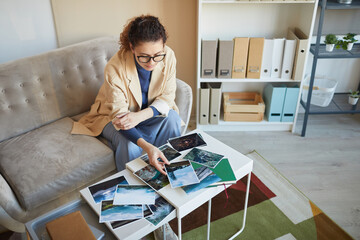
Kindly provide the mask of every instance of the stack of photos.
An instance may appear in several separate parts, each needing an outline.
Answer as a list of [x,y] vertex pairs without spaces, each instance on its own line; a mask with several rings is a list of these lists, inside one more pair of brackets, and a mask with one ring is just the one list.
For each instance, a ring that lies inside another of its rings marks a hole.
[[169,139],[168,141],[174,149],[175,149],[180,152],[181,151],[182,151],[193,148],[193,147],[206,146],[206,143],[201,136],[197,133],[192,133],[194,134],[187,135],[180,137]]
[[113,229],[120,227],[143,218],[147,219],[151,223],[155,225],[163,220],[167,216],[169,215],[174,208],[166,200],[162,198],[151,188],[145,185],[128,185],[128,183],[124,176],[121,176],[116,178],[93,185],[88,188],[93,198],[95,203],[99,205],[100,211],[100,217],[99,222],[109,222]]
[[110,200],[102,201],[101,206],[100,218],[100,222],[104,222],[122,220],[126,220],[139,219],[144,217],[144,211],[146,211],[150,208],[145,205],[151,204],[155,204],[155,191],[148,186],[140,185],[117,185],[113,201]]
[[[162,145],[164,146],[159,147],[159,149],[164,155],[168,161],[170,161],[176,158],[181,155],[179,152],[167,145]],[[141,159],[147,163],[149,163],[149,159],[147,154],[144,155],[139,158]],[[159,158],[158,159],[159,161],[163,161]]]
[[151,187],[155,190],[158,191],[162,188],[169,184],[168,178],[164,175],[159,172],[155,167],[151,165],[147,165],[147,166],[135,172],[134,171],[134,175]]
[[184,156],[184,159],[195,162],[207,167],[212,168],[216,167],[217,164],[221,161],[224,156],[225,155],[222,155],[204,150],[197,148],[193,148],[188,154]]
[[165,165],[165,169],[171,186],[173,188],[181,187],[193,184],[198,183],[200,182],[192,166],[189,161],[182,161],[180,162],[172,163],[169,165]]

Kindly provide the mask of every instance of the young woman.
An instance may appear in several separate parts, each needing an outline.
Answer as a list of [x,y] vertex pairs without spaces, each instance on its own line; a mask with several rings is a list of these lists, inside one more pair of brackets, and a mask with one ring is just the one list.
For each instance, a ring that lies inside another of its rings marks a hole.
[[175,102],[176,80],[176,59],[173,51],[166,45],[167,35],[165,28],[155,16],[143,15],[131,20],[124,28],[120,36],[120,49],[110,60],[105,67],[104,82],[88,114],[81,118],[79,122],[73,124],[72,134],[85,134],[93,136],[101,135],[108,140],[110,147],[114,150],[116,164],[118,171],[124,170],[126,163],[140,156],[143,150],[148,154],[150,164],[165,175],[164,164],[170,164],[163,154],[157,147],[165,144],[168,139],[180,135],[181,122]]

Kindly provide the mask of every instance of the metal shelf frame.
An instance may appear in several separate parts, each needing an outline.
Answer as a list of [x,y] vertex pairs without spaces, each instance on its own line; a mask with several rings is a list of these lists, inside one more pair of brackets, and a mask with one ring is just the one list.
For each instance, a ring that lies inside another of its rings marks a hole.
[[[310,51],[313,55],[313,61],[310,80],[309,85],[309,89],[306,104],[302,100],[300,104],[304,107],[305,111],[304,119],[303,124],[301,136],[304,137],[306,133],[308,118],[310,114],[349,114],[360,113],[360,111],[357,106],[359,104],[352,106],[350,110],[345,110],[338,106],[333,100],[331,103],[338,107],[337,110],[314,110],[314,107],[311,107],[311,100],[317,64],[318,59],[345,58],[360,58],[360,45],[355,43],[352,51],[348,51],[341,49],[336,49],[332,52],[325,52],[325,44],[320,44],[320,42],[324,20],[325,10],[330,9],[337,10],[356,9],[360,9],[360,1],[355,1],[351,4],[340,4],[335,0],[323,0],[318,4],[321,8],[320,13],[318,30],[317,31],[316,43],[311,46]],[[360,89],[360,85],[359,83],[358,89]]]

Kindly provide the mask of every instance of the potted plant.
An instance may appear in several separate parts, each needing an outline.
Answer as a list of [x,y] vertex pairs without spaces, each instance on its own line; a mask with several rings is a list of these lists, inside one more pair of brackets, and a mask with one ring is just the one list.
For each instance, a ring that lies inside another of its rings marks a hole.
[[333,34],[327,34],[325,38],[324,44],[325,42],[326,46],[326,51],[331,52],[333,51],[335,44],[339,43],[338,42],[338,41],[337,37]]
[[358,41],[358,39],[357,41],[354,37],[358,34],[353,33],[349,33],[344,37],[342,38],[346,41],[343,42],[346,42],[346,48],[349,52],[352,48],[354,43]]
[[359,90],[355,91],[350,90],[349,93],[350,93],[349,96],[348,100],[349,104],[354,105],[356,105],[359,98],[360,97]]

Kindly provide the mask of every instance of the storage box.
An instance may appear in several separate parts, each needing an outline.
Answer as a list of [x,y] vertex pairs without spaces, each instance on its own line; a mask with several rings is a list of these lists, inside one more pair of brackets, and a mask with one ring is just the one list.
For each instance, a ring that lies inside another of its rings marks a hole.
[[223,92],[224,121],[250,121],[248,122],[262,121],[264,116],[265,106],[264,102],[260,94],[256,92]]
[[[329,79],[321,78],[315,78],[314,81],[312,95],[311,100],[311,104],[322,107],[327,107],[330,103],[334,95],[335,90],[337,85],[337,81]],[[308,95],[310,77],[307,77],[303,85],[302,100],[302,101],[306,103]]]

